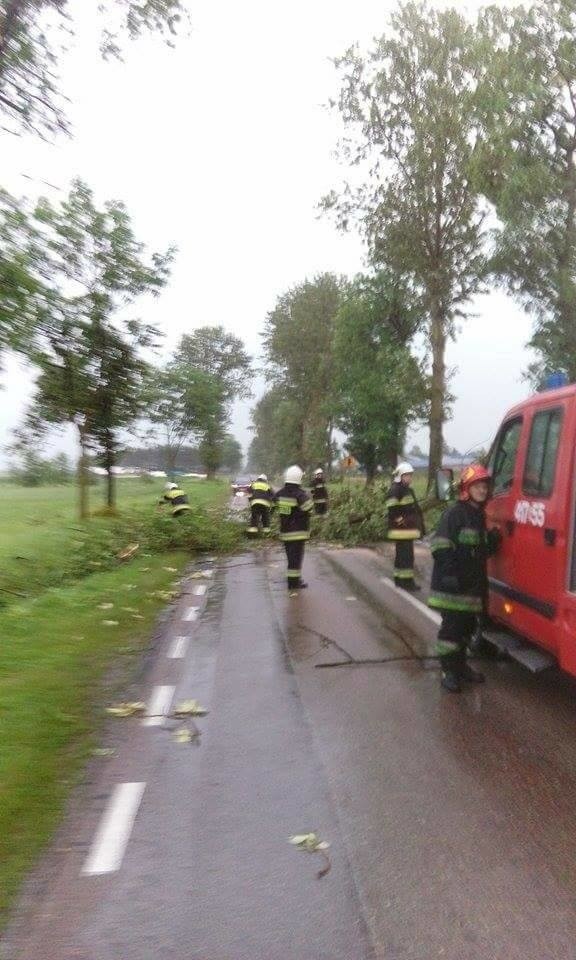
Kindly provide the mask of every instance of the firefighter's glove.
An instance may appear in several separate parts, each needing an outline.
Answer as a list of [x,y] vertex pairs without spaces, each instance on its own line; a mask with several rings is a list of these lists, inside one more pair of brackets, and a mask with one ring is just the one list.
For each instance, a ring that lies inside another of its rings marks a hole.
[[487,541],[488,553],[491,555],[496,553],[500,548],[502,541],[502,534],[498,528],[492,528],[487,533]]
[[460,585],[457,576],[447,575],[442,578],[442,589],[447,593],[458,593]]

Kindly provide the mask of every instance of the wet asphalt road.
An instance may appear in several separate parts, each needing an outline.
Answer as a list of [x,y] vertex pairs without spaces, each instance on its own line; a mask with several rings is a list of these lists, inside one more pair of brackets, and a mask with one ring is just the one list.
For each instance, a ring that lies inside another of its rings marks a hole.
[[[430,960],[574,960],[576,949],[576,686],[555,673],[534,677],[512,663],[487,663],[488,683],[456,697],[440,692],[435,662],[411,659],[427,653],[426,642],[403,631],[390,632],[381,615],[315,550],[305,560],[309,590],[289,599],[284,586],[284,558],[272,545],[223,563],[210,580],[206,598],[182,597],[138,697],[146,699],[154,685],[175,685],[174,702],[196,696],[209,710],[197,745],[175,743],[170,722],[151,728],[133,719],[111,729],[118,755],[92,769],[52,852],[29,888],[18,923],[8,932],[2,956],[11,960]],[[118,871],[88,877],[81,872],[114,783],[144,782],[143,797]],[[310,830],[331,843],[332,870],[320,881],[318,856],[298,852],[286,842],[289,835]],[[351,660],[395,658],[388,663],[320,668],[320,664]],[[177,636],[189,637],[183,659],[166,656]],[[201,604],[198,620],[185,620],[190,604]]]

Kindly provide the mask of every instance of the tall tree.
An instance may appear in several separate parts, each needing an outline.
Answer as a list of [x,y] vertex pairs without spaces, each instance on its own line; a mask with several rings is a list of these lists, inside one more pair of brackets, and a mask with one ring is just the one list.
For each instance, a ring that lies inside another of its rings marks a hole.
[[415,419],[425,417],[427,382],[419,363],[410,351],[410,343],[418,329],[420,318],[413,293],[403,279],[388,272],[382,271],[374,276],[359,276],[353,284],[337,316],[335,338],[335,361],[338,425],[347,436],[346,447],[365,468],[367,485],[372,483],[378,465],[393,469],[403,448],[407,426]]
[[[334,381],[333,352],[333,340],[335,319],[346,287],[346,281],[327,272],[305,281],[279,297],[276,306],[268,315],[263,339],[270,371],[275,384],[280,388],[295,420],[294,426],[299,436],[295,457],[303,466],[325,462],[330,463],[333,422],[332,414]],[[288,432],[294,432],[291,425]]]
[[[75,30],[70,0],[0,0],[0,115],[3,119],[5,129],[14,132],[26,129],[44,136],[68,129],[64,111],[65,99],[61,92],[57,70],[63,44]],[[153,31],[171,38],[176,32],[185,10],[182,0],[107,0],[96,5],[101,22],[101,48],[104,56],[120,56],[122,37],[135,39],[143,33]]]
[[334,192],[323,200],[324,209],[333,211],[342,230],[355,221],[368,245],[373,261],[410,275],[420,291],[427,318],[426,331],[431,352],[430,441],[430,478],[441,464],[442,436],[447,387],[445,354],[448,337],[456,335],[454,319],[462,315],[471,296],[481,289],[486,264],[483,249],[483,217],[470,176],[477,125],[474,110],[476,49],[473,28],[454,9],[438,10],[421,1],[401,5],[391,16],[389,28],[366,58],[354,47],[335,63],[341,75],[341,89],[337,105],[348,136],[342,156],[350,165],[361,168],[365,183],[358,188],[347,184],[340,196]]
[[206,471],[209,477],[213,477],[222,461],[222,447],[234,399],[251,396],[251,361],[240,338],[229,333],[221,326],[197,328],[194,332],[183,337],[172,361],[173,368],[189,385],[184,404],[184,414],[188,421],[195,424],[194,432],[198,440]]
[[301,408],[295,395],[287,399],[284,385],[280,384],[271,388],[262,395],[252,410],[251,427],[255,434],[250,446],[248,458],[248,469],[252,471],[263,471],[270,475],[278,474],[291,463],[295,463],[302,459],[301,442]]
[[243,456],[241,444],[229,433],[225,435],[222,445],[222,466],[234,473],[241,469],[243,461]]
[[537,0],[528,7],[505,9],[489,8],[481,18],[480,43],[490,51],[478,102],[484,134],[476,149],[476,166],[479,185],[496,209],[502,227],[496,235],[493,269],[512,293],[517,296],[536,320],[531,345],[541,357],[532,372],[538,377],[542,371],[563,370],[576,381],[576,44],[576,3],[572,0]]
[[[128,213],[121,203],[110,202],[98,210],[91,191],[82,181],[75,181],[66,200],[57,208],[45,200],[40,201],[33,213],[34,231],[26,240],[29,262],[34,264],[38,281],[44,292],[38,307],[38,340],[29,354],[40,370],[32,418],[36,423],[71,423],[77,428],[80,447],[79,476],[81,517],[87,515],[86,465],[88,450],[99,445],[110,469],[117,453],[116,433],[138,414],[140,392],[144,369],[137,350],[152,343],[155,331],[133,320],[121,322],[115,318],[119,310],[124,310],[139,296],[146,293],[157,295],[167,282],[173,251],[152,255],[148,263],[144,258],[144,245],[136,239]],[[109,499],[113,502],[113,478],[109,469]]]

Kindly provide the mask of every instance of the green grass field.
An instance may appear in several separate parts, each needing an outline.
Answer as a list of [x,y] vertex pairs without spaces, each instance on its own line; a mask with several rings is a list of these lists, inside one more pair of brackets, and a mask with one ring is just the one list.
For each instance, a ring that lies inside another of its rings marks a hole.
[[[23,487],[3,482],[0,486],[0,567],[16,556],[41,556],[50,553],[77,529],[77,494],[74,484],[51,487]],[[157,502],[163,493],[164,481],[156,480],[152,482],[129,478],[119,478],[117,485],[118,495],[118,508],[120,512],[134,508],[155,510]],[[185,480],[182,484],[192,504],[205,505],[224,501],[229,493],[229,484],[225,481]],[[99,481],[97,485],[90,487],[90,509],[96,511],[104,506],[105,491],[103,482]]]
[[[112,558],[113,568],[76,578],[68,565],[69,576],[63,585],[46,586],[34,581],[34,572],[41,572],[50,584],[50,572],[64,566],[74,538],[94,536],[95,531],[106,547],[107,528],[113,521],[96,518],[80,528],[74,518],[74,488],[70,487],[25,489],[4,484],[0,486],[0,583],[15,566],[24,571],[16,581],[24,596],[3,593],[0,621],[0,928],[21,882],[57,826],[69,791],[82,773],[84,762],[97,744],[105,716],[104,707],[122,695],[121,687],[131,676],[139,654],[149,643],[151,627],[190,557],[189,551],[151,552],[123,564]],[[134,511],[155,513],[162,486],[123,479],[119,484],[119,509],[129,515]],[[212,509],[225,503],[229,488],[225,482],[196,481],[185,485],[192,502]],[[211,531],[219,523],[215,515],[203,519],[197,529]],[[180,526],[177,519],[160,520],[160,527]],[[97,491],[92,488],[92,506],[97,506]]]

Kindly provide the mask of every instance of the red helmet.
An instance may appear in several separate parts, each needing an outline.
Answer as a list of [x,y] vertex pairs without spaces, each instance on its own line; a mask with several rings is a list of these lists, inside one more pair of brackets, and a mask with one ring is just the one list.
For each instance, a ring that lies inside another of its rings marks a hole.
[[491,482],[491,473],[481,464],[475,463],[467,466],[462,472],[459,483],[460,495],[460,499],[465,500],[469,499],[469,487],[474,483],[481,481]]

